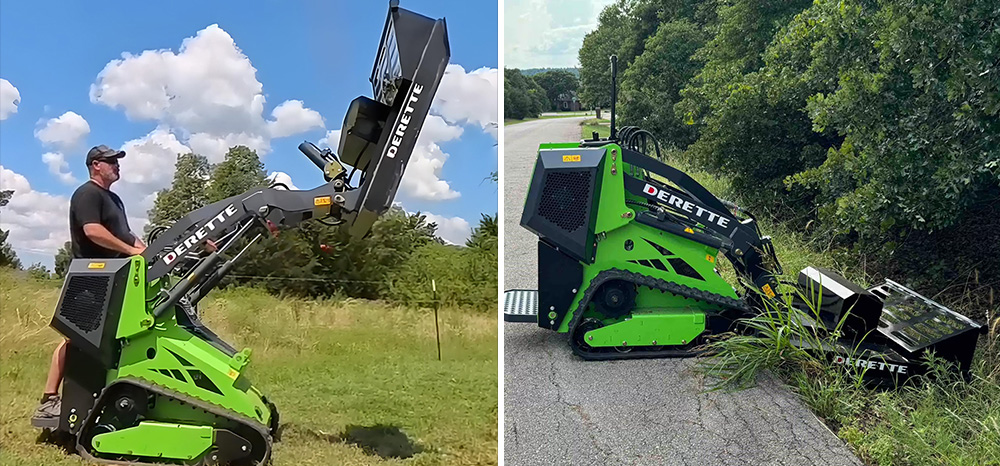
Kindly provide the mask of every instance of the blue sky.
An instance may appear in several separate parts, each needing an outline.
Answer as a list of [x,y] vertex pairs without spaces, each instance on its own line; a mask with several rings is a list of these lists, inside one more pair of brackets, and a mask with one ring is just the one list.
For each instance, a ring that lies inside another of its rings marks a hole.
[[[155,191],[169,184],[176,152],[192,150],[219,161],[228,145],[241,142],[257,149],[268,171],[285,173],[299,189],[309,189],[323,182],[320,172],[296,148],[299,142],[336,138],[348,105],[357,95],[372,95],[368,79],[389,2],[172,2],[168,5],[149,2],[92,3],[91,2],[4,2],[0,8],[0,80],[0,138],[0,163],[3,167],[2,189],[16,189],[11,203],[0,211],[0,228],[12,231],[9,239],[25,266],[38,260],[51,267],[54,252],[68,237],[67,203],[70,193],[87,178],[83,156],[92,145],[105,144],[130,152],[122,164],[122,179],[112,187],[126,203],[133,229],[140,231]],[[452,54],[451,63],[411,161],[396,199],[409,211],[429,212],[439,224],[442,238],[461,242],[483,213],[497,213],[498,186],[484,179],[497,168],[496,136],[498,43],[497,8],[470,8],[468,2],[403,0],[401,6],[433,18],[446,18]]]

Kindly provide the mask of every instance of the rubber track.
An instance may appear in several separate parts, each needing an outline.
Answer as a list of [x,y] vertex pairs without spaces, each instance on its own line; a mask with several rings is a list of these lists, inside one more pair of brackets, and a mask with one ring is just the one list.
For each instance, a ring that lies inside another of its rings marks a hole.
[[679,350],[675,349],[643,350],[638,347],[627,353],[621,353],[617,351],[603,352],[588,352],[583,350],[576,345],[575,333],[585,311],[599,288],[605,283],[612,280],[621,280],[684,297],[689,299],[693,299],[743,313],[748,313],[752,310],[744,301],[712,293],[676,283],[616,268],[612,268],[601,272],[593,279],[576,309],[569,324],[570,334],[569,343],[575,354],[587,360],[633,359],[640,358],[683,357],[697,356],[700,352],[687,349]]
[[[114,387],[120,384],[131,384],[142,388],[156,394],[172,398],[182,403],[187,404],[213,415],[239,424],[260,434],[261,439],[249,440],[254,451],[264,443],[265,453],[261,462],[257,462],[254,466],[269,465],[272,446],[272,439],[267,427],[245,416],[222,408],[216,405],[191,396],[179,393],[157,384],[144,380],[129,377],[117,380],[103,389],[94,406],[77,435],[77,450],[82,457],[88,460],[107,464],[122,465],[144,465],[155,466],[163,463],[147,463],[143,462],[110,460],[92,456],[80,442],[86,430],[92,427],[92,417],[97,415],[100,411],[99,407],[103,405],[105,395]],[[272,416],[278,416],[271,404],[267,403],[272,410]],[[203,460],[195,464],[206,464]],[[239,435],[246,434],[242,430]]]

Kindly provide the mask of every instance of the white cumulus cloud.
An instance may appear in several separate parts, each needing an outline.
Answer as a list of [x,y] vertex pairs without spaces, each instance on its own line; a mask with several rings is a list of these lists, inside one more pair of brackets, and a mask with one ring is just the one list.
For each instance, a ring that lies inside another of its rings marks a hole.
[[12,85],[7,79],[0,78],[0,121],[7,119],[11,115],[17,112],[18,107],[20,103],[20,94],[17,88]]
[[430,213],[424,213],[428,222],[437,224],[436,235],[451,244],[463,245],[470,236],[472,231],[469,222],[460,217],[447,217]]
[[494,68],[481,68],[467,73],[462,66],[455,64],[448,64],[431,109],[450,123],[472,123],[478,125],[496,139],[498,132],[498,70]]
[[339,150],[339,143],[341,135],[341,129],[336,129],[334,130],[329,130],[324,137],[320,139],[316,144],[320,147],[328,147],[332,149],[336,152]]
[[137,55],[125,52],[121,58],[108,63],[91,86],[90,93],[91,101],[124,111],[129,118],[135,120],[152,120],[174,132],[193,150],[215,162],[219,162],[232,144],[244,144],[263,155],[270,151],[270,140],[275,133],[285,137],[316,127],[318,113],[304,107],[300,101],[288,101],[276,107],[272,113],[275,120],[264,119],[265,98],[262,84],[257,80],[256,71],[249,58],[240,50],[231,36],[217,25],[211,25],[197,32],[195,36],[184,39],[178,51],[166,50],[146,50]]
[[439,143],[457,139],[462,135],[463,131],[462,127],[450,125],[441,117],[434,115],[429,115],[426,119],[400,183],[400,188],[402,192],[417,199],[435,201],[454,199],[459,197],[460,193],[454,190],[447,181],[441,178],[442,169],[449,156],[440,148]]
[[126,152],[126,156],[119,161],[121,178],[110,189],[118,194],[125,203],[129,224],[133,231],[140,235],[148,219],[148,212],[153,206],[158,191],[169,187],[172,183],[178,155],[190,153],[191,149],[179,141],[174,134],[161,127],[155,129],[144,137],[128,141],[120,148]]
[[299,188],[295,186],[291,179],[291,177],[286,173],[278,171],[280,172],[271,172],[267,178],[270,182],[283,184],[291,190],[299,190]]
[[17,252],[26,252],[45,255],[54,255],[63,244],[69,240],[69,199],[63,196],[58,196],[33,190],[27,179],[22,175],[0,165],[0,189],[14,191],[9,203],[4,207],[0,216],[0,229],[9,231],[8,241]]
[[505,66],[509,68],[570,67],[578,67],[578,53],[585,35],[596,28],[601,10],[615,0],[506,0],[504,4],[505,14],[504,31],[504,54],[506,61]]
[[238,145],[242,145],[256,151],[260,156],[270,151],[269,140],[263,135],[243,132],[241,133],[231,133],[220,136],[207,133],[195,133],[188,138],[187,143],[194,153],[205,156],[212,163],[218,163],[224,160],[226,152],[231,148]]
[[303,107],[303,102],[299,100],[289,100],[276,107],[272,112],[273,121],[268,122],[269,131],[272,138],[279,138],[300,133],[317,128],[324,128],[324,124],[323,119],[318,112]]
[[61,152],[68,152],[78,148],[80,145],[90,133],[90,127],[87,121],[83,117],[76,113],[71,111],[67,111],[61,116],[47,120],[43,126],[35,131],[34,136],[46,146],[55,148]]
[[69,171],[69,166],[63,154],[58,152],[49,152],[42,155],[42,160],[48,167],[50,173],[59,177],[60,181],[66,184],[73,184],[77,183],[77,179]]

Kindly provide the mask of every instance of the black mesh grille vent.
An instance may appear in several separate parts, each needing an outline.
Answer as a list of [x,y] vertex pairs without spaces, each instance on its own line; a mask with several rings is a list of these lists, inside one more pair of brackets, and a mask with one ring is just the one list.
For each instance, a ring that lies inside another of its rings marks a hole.
[[586,171],[578,172],[547,172],[544,182],[544,188],[539,203],[538,214],[567,232],[572,232],[583,226],[588,216],[586,209],[590,195],[591,172]]
[[99,328],[102,323],[107,291],[111,276],[74,276],[70,278],[60,312],[60,316],[75,325],[83,332],[91,332]]

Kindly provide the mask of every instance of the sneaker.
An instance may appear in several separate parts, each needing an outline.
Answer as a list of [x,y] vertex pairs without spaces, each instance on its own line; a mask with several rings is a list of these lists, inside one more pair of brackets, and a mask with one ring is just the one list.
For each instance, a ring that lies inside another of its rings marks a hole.
[[36,410],[31,420],[31,425],[37,428],[50,429],[54,430],[58,428],[61,408],[61,396],[57,395],[47,395],[41,400],[41,404]]

